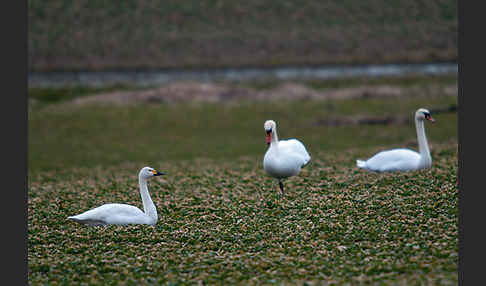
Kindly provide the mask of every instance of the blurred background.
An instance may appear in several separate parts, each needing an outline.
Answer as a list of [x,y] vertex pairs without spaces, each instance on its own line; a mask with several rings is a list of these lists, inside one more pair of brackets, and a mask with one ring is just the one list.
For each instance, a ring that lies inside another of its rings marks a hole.
[[449,0],[437,1],[392,1],[376,0],[361,2],[347,0],[341,1],[217,1],[213,0],[187,1],[75,1],[52,0],[47,2],[28,1],[29,33],[29,67],[31,71],[114,70],[177,68],[216,68],[302,66],[338,64],[375,64],[394,63],[455,62],[457,55],[457,2]]
[[77,1],[28,1],[29,173],[93,166],[117,166],[126,162],[151,164],[169,160],[192,160],[196,158],[233,158],[250,155],[259,165],[266,149],[263,126],[264,120],[273,119],[277,122],[281,138],[300,137],[312,154],[356,150],[366,155],[380,147],[404,146],[417,147],[412,115],[419,107],[429,108],[438,120],[433,127],[426,126],[430,144],[457,144],[457,0],[434,1],[309,1],[305,0],[269,1],[218,1],[210,0],[188,1]]

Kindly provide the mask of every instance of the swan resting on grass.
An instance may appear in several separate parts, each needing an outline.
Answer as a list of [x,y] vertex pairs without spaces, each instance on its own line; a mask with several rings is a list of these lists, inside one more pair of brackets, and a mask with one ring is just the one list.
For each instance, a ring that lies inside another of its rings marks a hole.
[[415,112],[415,123],[417,135],[419,151],[418,153],[412,150],[402,148],[382,151],[365,161],[361,160],[357,160],[357,167],[376,172],[408,171],[432,167],[432,161],[428,144],[424,128],[424,119],[428,120],[433,123],[435,122],[427,109],[421,108]]
[[277,178],[279,181],[279,185],[283,195],[285,195],[284,188],[282,180],[285,178],[296,175],[300,172],[301,168],[308,164],[311,158],[302,142],[296,139],[278,140],[276,125],[275,121],[271,120],[267,120],[264,124],[264,128],[266,132],[266,142],[269,147],[264,157],[263,164],[265,172],[271,176]]
[[67,218],[76,222],[90,226],[140,224],[155,225],[158,219],[156,208],[149,194],[147,186],[147,181],[150,177],[163,175],[164,174],[150,167],[143,167],[139,173],[139,187],[144,209],[143,211],[136,207],[128,204],[111,203],[103,205],[74,216],[70,216]]

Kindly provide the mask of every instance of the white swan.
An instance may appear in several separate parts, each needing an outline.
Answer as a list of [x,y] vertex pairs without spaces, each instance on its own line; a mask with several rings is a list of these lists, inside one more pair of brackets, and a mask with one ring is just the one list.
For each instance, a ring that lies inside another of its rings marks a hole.
[[426,109],[420,108],[415,113],[415,122],[418,141],[419,153],[412,150],[400,148],[386,151],[382,151],[365,161],[361,160],[357,160],[357,167],[377,172],[398,171],[409,171],[432,167],[432,161],[429,148],[424,129],[424,118],[432,122],[432,123],[436,121],[431,117],[430,112]]
[[264,128],[266,132],[266,141],[269,147],[264,157],[263,164],[265,172],[271,176],[277,178],[279,181],[279,185],[283,195],[285,195],[284,188],[282,180],[285,178],[296,175],[300,172],[301,168],[308,164],[311,158],[302,142],[296,139],[292,139],[279,141],[277,135],[276,123],[272,120],[267,120],[264,124]]
[[143,211],[136,207],[128,204],[111,203],[103,205],[74,216],[70,216],[67,218],[79,223],[91,226],[106,225],[148,224],[149,225],[155,225],[158,219],[156,208],[149,194],[147,186],[147,179],[153,176],[158,176],[164,174],[150,167],[143,167],[139,173],[139,187],[144,209]]

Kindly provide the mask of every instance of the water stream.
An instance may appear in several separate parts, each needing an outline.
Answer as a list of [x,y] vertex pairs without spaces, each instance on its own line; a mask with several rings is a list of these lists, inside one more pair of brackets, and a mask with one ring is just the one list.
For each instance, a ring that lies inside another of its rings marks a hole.
[[202,82],[217,81],[240,81],[260,79],[275,79],[280,80],[303,79],[327,79],[365,76],[372,77],[417,74],[433,75],[448,74],[458,74],[458,63],[425,63],[423,64],[398,64],[376,65],[344,66],[298,67],[266,68],[252,68],[201,70],[166,70],[144,71],[90,71],[68,72],[33,72],[28,74],[28,81],[29,87],[51,87],[74,86],[108,86],[116,84],[122,84],[142,86],[152,86],[177,81],[198,81]]

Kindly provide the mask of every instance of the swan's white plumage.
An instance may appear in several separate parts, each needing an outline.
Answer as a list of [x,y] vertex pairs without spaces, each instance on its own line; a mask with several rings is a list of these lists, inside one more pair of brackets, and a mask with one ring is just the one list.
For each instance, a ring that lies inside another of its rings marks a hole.
[[67,218],[80,223],[84,223],[91,226],[96,225],[102,225],[113,224],[117,225],[134,224],[153,224],[153,219],[147,216],[143,211],[136,207],[131,205],[116,203],[110,203],[95,208],[87,211],[78,215],[68,217]]
[[302,142],[296,139],[290,139],[288,140],[282,140],[277,142],[276,145],[271,145],[264,157],[264,170],[270,175],[279,179],[285,178],[296,175],[300,172],[301,168],[310,162],[310,156]]
[[163,174],[150,167],[143,167],[139,173],[139,187],[145,212],[132,205],[116,203],[110,203],[91,209],[80,214],[68,217],[70,220],[91,226],[108,225],[117,225],[140,224],[154,225],[157,221],[157,212],[148,192],[147,183],[147,179],[153,176],[157,176]]
[[276,123],[272,120],[267,120],[264,125],[265,130],[267,133],[267,141],[269,147],[264,156],[263,164],[264,170],[269,175],[278,179],[280,183],[280,187],[283,193],[283,185],[281,181],[282,179],[297,175],[301,170],[301,168],[308,164],[311,158],[302,142],[296,139],[283,140],[279,141],[277,136]]
[[378,153],[366,161],[358,160],[357,161],[358,168],[359,167],[379,172],[392,171],[405,171],[409,170],[418,169],[420,160],[420,154],[412,150],[406,149],[392,149],[394,150],[382,151]]
[[415,122],[419,147],[419,152],[407,149],[401,148],[384,151],[382,151],[365,161],[360,159],[356,161],[358,167],[361,168],[372,171],[379,172],[407,171],[422,169],[431,167],[432,162],[427,140],[425,135],[424,124],[423,120],[426,119],[434,122],[428,110],[421,108],[415,112]]

